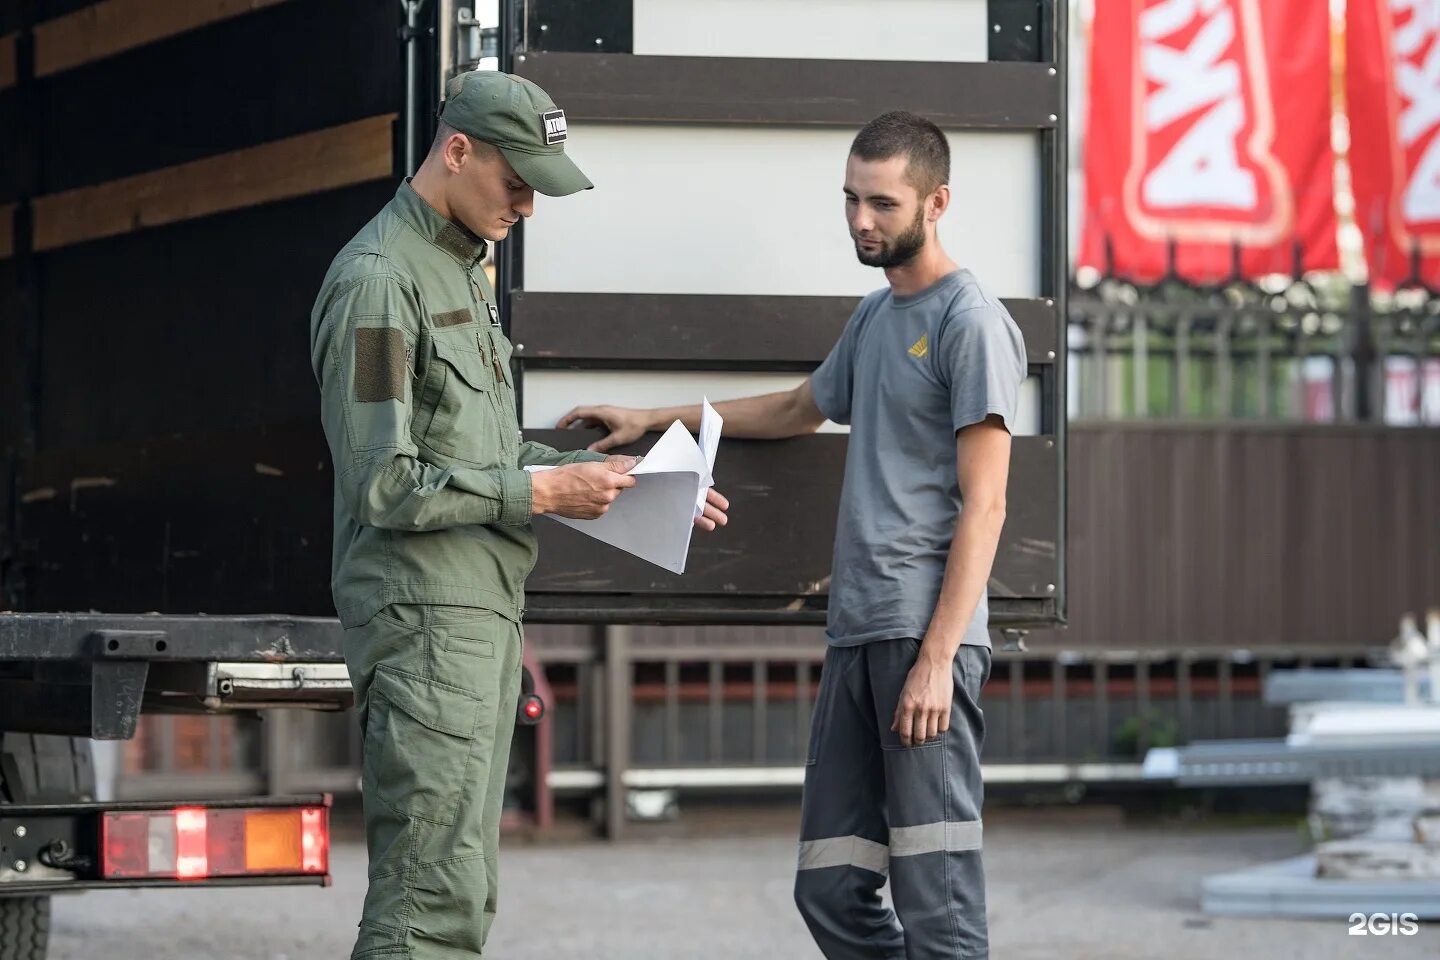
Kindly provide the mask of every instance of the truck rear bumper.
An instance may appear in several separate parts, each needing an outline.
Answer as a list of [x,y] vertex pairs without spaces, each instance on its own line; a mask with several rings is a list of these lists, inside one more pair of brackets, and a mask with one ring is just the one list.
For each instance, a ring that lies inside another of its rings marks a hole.
[[0,805],[0,897],[42,895],[88,890],[126,888],[281,885],[328,885],[329,816],[331,799],[327,794],[180,804],[132,802]]

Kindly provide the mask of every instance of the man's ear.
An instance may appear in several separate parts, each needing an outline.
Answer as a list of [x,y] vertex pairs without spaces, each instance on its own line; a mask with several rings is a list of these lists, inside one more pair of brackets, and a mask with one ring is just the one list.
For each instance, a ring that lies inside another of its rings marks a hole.
[[452,134],[446,139],[443,149],[443,153],[446,166],[452,173],[458,173],[460,168],[465,161],[469,150],[468,142],[463,134],[457,132]]
[[942,184],[926,199],[927,211],[927,217],[932,221],[938,220],[948,208],[951,197],[949,184]]

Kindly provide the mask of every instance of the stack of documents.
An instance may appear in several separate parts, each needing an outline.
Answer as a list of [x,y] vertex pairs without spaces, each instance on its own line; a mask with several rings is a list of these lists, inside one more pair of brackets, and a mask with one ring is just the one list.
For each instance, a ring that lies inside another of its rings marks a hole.
[[[714,485],[713,472],[723,421],[706,399],[703,404],[699,443],[677,419],[629,474],[637,478],[636,486],[623,491],[604,516],[594,520],[576,520],[548,514],[549,518],[679,575],[684,572],[695,519],[703,512],[709,488]],[[548,470],[554,467],[534,466],[525,468],[533,472]]]

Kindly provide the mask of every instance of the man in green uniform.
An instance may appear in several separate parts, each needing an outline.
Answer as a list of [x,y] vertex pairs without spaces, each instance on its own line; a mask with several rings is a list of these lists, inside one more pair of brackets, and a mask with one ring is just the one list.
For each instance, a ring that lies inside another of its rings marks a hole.
[[[345,633],[345,653],[363,731],[363,789],[369,860],[369,885],[353,959],[461,960],[480,956],[496,909],[498,829],[521,673],[523,582],[537,560],[531,517],[545,512],[578,519],[597,518],[630,485],[633,458],[557,450],[520,439],[509,361],[512,347],[501,331],[493,290],[480,264],[488,246],[533,211],[534,191],[561,197],[593,186],[565,152],[565,113],[534,83],[496,72],[472,72],[450,81],[433,147],[419,170],[335,258],[317,299],[311,322],[312,364],[321,389],[323,421],[336,472],[332,592]],[[725,523],[726,500],[715,492],[696,525],[709,531]],[[558,467],[531,475],[529,464]]]

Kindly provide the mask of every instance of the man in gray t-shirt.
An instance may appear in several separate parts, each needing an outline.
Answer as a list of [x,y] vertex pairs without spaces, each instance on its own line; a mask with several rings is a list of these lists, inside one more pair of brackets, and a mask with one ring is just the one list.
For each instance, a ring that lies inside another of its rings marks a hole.
[[[969,271],[959,268],[914,294],[898,295],[887,288],[866,296],[851,318],[839,342],[810,380],[815,404],[833,422],[852,425],[835,544],[827,636],[831,644],[849,646],[876,640],[924,637],[938,602],[962,500],[957,478],[956,433],[993,415],[1013,430],[1018,392],[1026,368],[1022,336],[1002,304],[984,292]],[[963,643],[988,646],[988,604],[982,591],[963,633]]]
[[[1026,360],[1021,334],[1002,304],[943,251],[935,227],[949,203],[949,148],[943,133],[924,118],[898,111],[877,117],[858,133],[846,162],[846,217],[860,262],[884,269],[889,286],[864,298],[826,361],[796,390],[716,404],[728,436],[775,439],[812,433],[828,419],[851,426],[829,594],[828,649],[811,725],[795,895],[798,907],[827,960],[971,960],[988,956],[982,848],[980,753],[985,727],[978,701],[991,667],[985,591],[1004,519],[1011,437]],[[636,410],[602,406],[576,408],[560,424],[604,425],[611,432],[590,449],[604,451],[680,419],[698,431],[699,407]],[[894,910],[878,895],[888,875]]]

